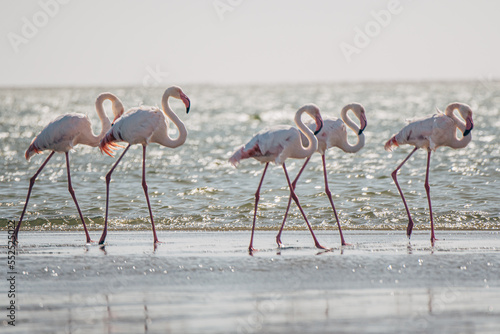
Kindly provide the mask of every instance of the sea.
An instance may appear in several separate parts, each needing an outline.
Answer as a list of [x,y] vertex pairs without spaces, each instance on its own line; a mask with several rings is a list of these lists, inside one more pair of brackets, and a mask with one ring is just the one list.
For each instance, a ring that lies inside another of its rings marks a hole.
[[[187,115],[181,101],[171,99],[172,108],[188,128],[188,137],[184,145],[174,149],[152,144],[147,147],[146,174],[151,204],[157,230],[218,231],[249,230],[252,224],[255,194],[264,166],[253,159],[244,160],[236,169],[227,161],[232,153],[262,129],[282,124],[292,125],[296,110],[304,104],[313,102],[320,107],[323,118],[340,117],[340,111],[346,103],[357,102],[365,106],[367,122],[365,148],[354,154],[345,153],[336,147],[326,152],[328,182],[344,230],[405,230],[408,220],[401,199],[390,174],[412,150],[411,146],[402,146],[391,152],[384,151],[384,143],[404,126],[407,120],[432,115],[452,102],[468,103],[473,111],[474,126],[471,144],[460,150],[442,147],[432,154],[430,176],[431,197],[437,230],[496,230],[500,228],[500,142],[498,134],[500,127],[500,82],[480,79],[464,82],[340,83],[240,85],[189,84],[181,86],[191,100],[191,110]],[[121,99],[126,109],[145,105],[160,106],[164,87],[141,87],[130,87],[0,88],[0,229],[6,230],[10,221],[18,222],[23,209],[30,179],[50,152],[39,154],[26,161],[24,153],[34,137],[53,119],[61,114],[77,112],[89,115],[95,133],[99,133],[101,126],[93,105],[100,92],[110,91]],[[27,230],[74,231],[83,230],[75,206],[68,191],[64,154],[56,154],[37,178],[20,234]],[[141,183],[142,171],[142,148],[135,144],[127,153],[113,174],[110,190],[109,230],[151,230],[150,219]],[[91,147],[79,144],[69,153],[73,187],[90,231],[100,231],[104,223],[106,193],[105,176],[116,160]],[[325,191],[320,154],[315,152],[295,190],[314,230],[337,230],[336,223]],[[429,211],[424,186],[427,154],[420,149],[400,170],[399,180],[415,222],[415,230],[430,229]],[[267,172],[262,188],[257,218],[257,229],[273,231],[281,224],[290,193],[281,167],[273,165]],[[302,230],[307,227],[296,206],[292,205],[286,229]],[[299,170],[304,160],[287,160],[286,165],[292,178]],[[356,143],[356,134],[349,129],[349,142]],[[111,104],[105,104],[106,112],[111,115]],[[171,136],[177,132],[171,124]]]

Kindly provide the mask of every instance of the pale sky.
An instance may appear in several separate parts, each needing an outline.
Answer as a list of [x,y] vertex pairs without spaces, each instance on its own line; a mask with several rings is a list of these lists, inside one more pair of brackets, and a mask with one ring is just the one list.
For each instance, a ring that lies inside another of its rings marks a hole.
[[0,0],[0,86],[157,85],[176,83],[276,83],[407,80],[477,80],[481,78],[500,78],[500,2],[488,0],[463,1],[459,0],[374,1],[370,0],[349,1],[325,0],[133,0],[38,0],[34,1]]

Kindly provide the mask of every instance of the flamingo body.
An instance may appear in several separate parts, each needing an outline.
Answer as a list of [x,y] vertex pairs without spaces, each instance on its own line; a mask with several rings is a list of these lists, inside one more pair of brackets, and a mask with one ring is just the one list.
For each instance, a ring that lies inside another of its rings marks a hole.
[[45,150],[49,150],[61,153],[67,152],[72,149],[78,144],[82,143],[91,146],[97,146],[99,142],[94,140],[89,134],[92,134],[91,124],[90,120],[86,115],[73,113],[62,115],[52,121],[35,137],[25,153],[25,157],[29,160],[34,154],[39,153]]
[[316,135],[318,139],[318,148],[317,152],[321,154],[325,154],[326,150],[333,147],[340,147],[344,142],[347,137],[347,129],[345,123],[341,119],[335,118],[326,118],[324,121],[324,125],[321,131]]
[[150,143],[161,143],[165,135],[168,135],[168,124],[169,122],[162,110],[155,107],[141,107],[131,109],[115,122],[111,130],[107,133],[108,141],[113,137],[118,141],[122,141],[131,144],[139,144],[146,145]]
[[230,158],[230,161],[235,167],[241,159],[253,158],[263,163],[273,162],[280,166],[287,158],[303,158],[303,153],[293,149],[302,146],[300,131],[295,127],[284,125],[279,125],[269,129],[262,130],[258,133],[245,145]]
[[439,113],[426,118],[412,121],[397,133],[390,142],[388,148],[405,144],[411,145],[419,148],[428,149],[434,151],[441,146],[445,146],[452,141],[453,136],[455,136],[454,131],[456,131],[456,124],[449,116]]

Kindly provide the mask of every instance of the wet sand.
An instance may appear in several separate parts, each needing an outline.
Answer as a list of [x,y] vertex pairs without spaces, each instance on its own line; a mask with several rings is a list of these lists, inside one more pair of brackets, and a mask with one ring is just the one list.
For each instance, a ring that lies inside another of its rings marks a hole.
[[[247,253],[250,231],[232,232],[215,232],[159,231],[159,239],[164,242],[154,252],[151,231],[109,231],[105,250],[94,244],[85,247],[83,232],[37,232],[21,231],[16,264],[16,327],[0,324],[3,333],[291,333],[498,333],[500,326],[500,233],[496,231],[437,231],[438,243],[431,249],[428,231],[416,231],[410,244],[402,231],[345,231],[345,238],[352,246],[340,248],[336,231],[317,231],[319,242],[334,249],[329,252],[320,252],[314,248],[308,231],[285,231],[282,238],[287,247],[280,250],[275,247],[274,232],[256,231],[254,247],[261,249],[252,256]],[[7,303],[7,286],[2,278],[2,299]],[[0,233],[1,240],[7,240],[7,232]],[[6,245],[2,242],[2,252],[6,254]],[[2,321],[7,319],[3,310]]]

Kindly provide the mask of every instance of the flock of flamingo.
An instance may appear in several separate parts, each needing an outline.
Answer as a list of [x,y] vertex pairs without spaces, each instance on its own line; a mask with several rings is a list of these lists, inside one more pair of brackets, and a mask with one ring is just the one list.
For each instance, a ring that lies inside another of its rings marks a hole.
[[[161,102],[162,109],[155,107],[143,107],[133,108],[125,112],[121,99],[110,93],[103,93],[98,96],[95,104],[97,113],[103,128],[98,136],[92,132],[90,119],[85,115],[73,113],[59,116],[45,127],[32,141],[25,154],[27,160],[36,153],[47,150],[51,152],[30,180],[28,192],[22,214],[12,236],[12,241],[17,245],[18,235],[36,178],[56,152],[65,154],[68,180],[68,189],[74,201],[86,235],[86,243],[92,242],[71,183],[69,156],[69,151],[78,144],[82,144],[100,148],[101,152],[112,156],[115,150],[122,147],[118,142],[128,143],[123,152],[106,175],[106,198],[105,225],[98,244],[103,245],[107,234],[110,180],[113,172],[131,145],[139,144],[143,145],[143,162],[142,185],[148,206],[155,246],[159,241],[156,233],[146,180],[146,148],[150,142],[173,148],[183,145],[187,137],[186,127],[169,106],[169,97],[179,99],[185,104],[187,114],[190,109],[190,100],[179,86],[171,86],[164,92]],[[358,103],[350,103],[342,109],[340,119],[333,118],[323,119],[319,108],[313,104],[306,104],[297,110],[294,121],[297,127],[282,125],[268,128],[258,133],[230,157],[229,162],[235,166],[243,159],[253,158],[265,164],[264,170],[255,194],[255,203],[249,253],[255,251],[253,244],[260,190],[270,162],[281,165],[290,191],[289,200],[282,224],[276,238],[277,246],[282,247],[281,236],[292,200],[296,203],[305,221],[317,248],[327,249],[319,243],[295,192],[296,186],[299,178],[314,152],[320,153],[322,158],[325,189],[337,224],[342,246],[348,245],[343,236],[341,226],[328,184],[325,153],[328,148],[337,147],[347,153],[355,153],[362,149],[365,143],[364,129],[368,126],[364,107]],[[466,147],[471,140],[471,131],[473,127],[472,110],[468,105],[461,103],[450,103],[443,114],[438,108],[438,113],[429,117],[411,121],[385,143],[385,149],[389,151],[403,144],[415,146],[411,152],[391,174],[401,197],[408,216],[407,237],[411,237],[412,229],[414,224],[403,193],[397,179],[398,171],[419,148],[427,150],[427,164],[425,182],[425,187],[429,208],[431,227],[431,244],[435,241],[433,214],[430,195],[429,172],[431,153],[441,146],[446,146],[456,149]],[[307,159],[293,181],[290,180],[285,163],[288,158],[297,159]],[[114,119],[112,123],[106,115],[103,106],[105,100],[111,101]],[[355,145],[348,144],[346,126],[354,131],[358,139]],[[168,121],[172,121],[178,130],[178,138],[171,138],[168,133]],[[306,125],[301,119],[304,112],[314,120]],[[350,110],[359,119],[359,126],[347,115]],[[457,138],[457,128],[463,133],[461,139]],[[459,113],[462,119],[458,118],[455,111]]]

